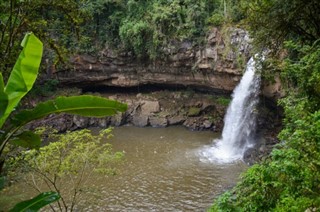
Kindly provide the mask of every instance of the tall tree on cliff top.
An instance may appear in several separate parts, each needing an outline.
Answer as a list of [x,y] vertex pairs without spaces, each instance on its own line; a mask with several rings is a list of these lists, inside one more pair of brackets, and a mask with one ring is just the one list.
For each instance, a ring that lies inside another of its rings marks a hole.
[[[79,26],[89,15],[86,5],[87,1],[83,0],[78,1],[74,0],[67,1],[63,0],[35,0],[31,1],[9,0],[0,2],[0,69],[6,78],[14,63],[19,52],[19,42],[27,31],[32,31],[46,44],[44,45],[55,51],[55,55],[47,55],[47,58],[52,57],[52,63],[62,60],[67,49],[61,46],[68,47],[79,38]],[[69,39],[74,38],[75,40]]]
[[284,40],[288,40],[288,39],[302,42],[306,44],[311,44],[320,37],[320,1],[316,0],[310,0],[308,1],[300,0],[243,0],[241,2],[242,7],[247,15],[247,20],[248,26],[255,41],[260,47],[265,47],[272,48],[276,50],[280,49]]

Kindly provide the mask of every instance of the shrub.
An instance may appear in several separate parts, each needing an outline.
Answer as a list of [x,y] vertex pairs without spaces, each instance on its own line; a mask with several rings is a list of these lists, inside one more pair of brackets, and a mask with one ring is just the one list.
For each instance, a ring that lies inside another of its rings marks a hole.
[[207,19],[207,23],[212,25],[218,27],[222,25],[224,21],[224,16],[219,13],[214,13],[212,16]]
[[87,198],[80,198],[83,193],[88,195],[88,191],[95,189],[94,185],[86,183],[89,179],[98,175],[116,175],[116,167],[121,161],[123,157],[123,152],[113,152],[111,144],[107,143],[106,139],[110,137],[111,129],[101,130],[98,135],[93,135],[90,130],[86,129],[78,131],[68,132],[64,134],[57,134],[53,129],[47,129],[41,128],[37,130],[37,134],[44,134],[50,142],[47,146],[41,147],[39,151],[35,150],[23,151],[19,157],[12,158],[9,162],[16,170],[10,174],[23,178],[21,180],[33,188],[39,193],[52,189],[60,194],[61,198],[56,204],[54,208],[61,210],[70,211],[74,210],[77,204],[83,199],[84,203]]

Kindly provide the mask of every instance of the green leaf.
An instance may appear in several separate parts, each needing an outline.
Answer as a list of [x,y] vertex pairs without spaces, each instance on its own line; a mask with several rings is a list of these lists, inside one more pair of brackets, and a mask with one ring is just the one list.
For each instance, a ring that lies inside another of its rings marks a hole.
[[30,200],[24,201],[19,203],[15,205],[16,206],[9,211],[12,212],[23,212],[27,211],[30,212],[37,211],[41,208],[56,201],[60,199],[60,197],[59,193],[55,192],[44,192],[42,193]]
[[14,116],[13,121],[17,127],[22,126],[31,121],[42,118],[50,114],[57,113],[65,113],[86,116],[101,117],[113,115],[119,112],[125,112],[127,108],[127,105],[116,101],[100,97],[88,95],[83,95],[81,96],[63,97],[59,97],[54,100],[46,101],[48,102],[41,103],[31,110],[26,110],[22,111]]
[[0,176],[0,191],[5,187],[6,179],[6,177],[4,176]]
[[0,73],[0,91],[4,91],[4,83],[2,73]]
[[38,149],[39,149],[41,144],[41,140],[40,136],[36,134],[31,131],[24,131],[13,139],[10,140],[11,143],[25,148]]
[[[20,101],[31,89],[37,77],[38,71],[40,64],[42,56],[43,46],[41,41],[32,33],[28,33],[25,37],[21,45],[22,45],[23,49],[11,73],[6,86],[4,89],[4,93],[6,93],[8,98],[8,104],[5,111],[3,115],[0,119],[0,129],[8,117]],[[1,100],[6,99],[5,95]],[[1,110],[4,106],[1,106]]]
[[3,116],[8,105],[8,96],[4,91],[4,85],[2,73],[0,73],[0,119]]

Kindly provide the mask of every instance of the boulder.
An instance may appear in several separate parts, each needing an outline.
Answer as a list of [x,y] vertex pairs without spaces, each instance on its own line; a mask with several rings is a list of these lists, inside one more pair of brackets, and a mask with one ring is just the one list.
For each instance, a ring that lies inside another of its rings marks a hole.
[[149,120],[148,116],[142,115],[134,115],[132,119],[132,124],[135,126],[141,127],[145,127],[148,126]]
[[185,117],[178,115],[170,117],[168,119],[168,124],[171,125],[178,125],[183,123],[186,119]]
[[97,121],[97,126],[102,128],[106,128],[108,126],[109,122],[108,118],[98,118]]
[[160,111],[160,106],[159,101],[152,101],[148,100],[145,100],[141,101],[141,114],[146,115],[150,115]]
[[168,121],[166,117],[152,116],[150,118],[149,116],[149,121],[151,126],[154,127],[166,127],[168,125]]
[[204,128],[207,129],[211,128],[213,124],[211,121],[207,120],[206,119],[203,123]]
[[73,116],[73,121],[74,125],[78,128],[84,128],[88,126],[89,124],[89,119],[87,117],[79,116]]
[[117,113],[116,115],[112,116],[111,115],[110,121],[110,125],[114,126],[118,126],[117,127],[122,125],[123,123],[124,125],[125,119],[124,121],[125,113]]

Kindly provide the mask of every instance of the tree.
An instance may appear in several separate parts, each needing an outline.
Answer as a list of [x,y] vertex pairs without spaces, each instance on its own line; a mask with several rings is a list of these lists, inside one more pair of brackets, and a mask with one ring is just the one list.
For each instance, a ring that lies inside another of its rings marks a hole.
[[5,78],[7,78],[18,54],[19,54],[19,42],[23,37],[26,32],[31,31],[36,33],[38,37],[42,40],[47,48],[45,54],[46,58],[50,60],[51,65],[57,65],[57,63],[66,60],[67,49],[74,50],[76,45],[81,38],[81,32],[80,25],[92,17],[86,7],[87,0],[73,0],[69,1],[59,0],[51,0],[47,1],[39,0],[31,1],[9,0],[7,1],[1,1],[0,6],[0,69],[4,75]]
[[[252,1],[246,0],[242,0],[241,3],[242,9],[245,11],[242,13],[247,15],[246,22],[252,36],[256,44],[260,49],[267,48],[277,51],[283,47],[283,42],[290,39],[311,45],[314,42],[320,37],[320,16],[319,12],[320,8],[320,2],[317,0],[311,0],[307,1],[299,0],[256,0]],[[268,39],[265,38],[267,34]]]
[[105,140],[111,136],[111,128],[101,130],[99,134],[93,135],[90,130],[84,129],[79,131],[67,132],[63,134],[59,134],[53,129],[40,128],[35,131],[38,135],[45,135],[46,139],[54,141],[43,147],[38,150],[24,151],[19,155],[7,162],[12,166],[10,174],[16,177],[18,172],[18,180],[40,193],[48,190],[52,190],[60,194],[61,198],[57,203],[49,205],[53,209],[63,211],[72,211],[76,210],[79,203],[86,204],[91,191],[99,192],[99,188],[91,184],[92,180],[100,176],[112,176],[116,174],[116,167],[121,161],[123,155],[122,151],[113,153],[111,144],[107,143]]

